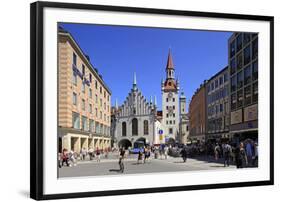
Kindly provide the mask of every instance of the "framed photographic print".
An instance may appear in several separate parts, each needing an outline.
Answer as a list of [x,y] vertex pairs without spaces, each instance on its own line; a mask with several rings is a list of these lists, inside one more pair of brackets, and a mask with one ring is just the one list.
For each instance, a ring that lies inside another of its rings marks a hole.
[[36,2],[31,4],[31,163],[30,177],[31,197],[35,200],[145,193],[266,185],[273,185],[273,122],[273,44],[273,16],[264,16],[141,8],[47,2]]

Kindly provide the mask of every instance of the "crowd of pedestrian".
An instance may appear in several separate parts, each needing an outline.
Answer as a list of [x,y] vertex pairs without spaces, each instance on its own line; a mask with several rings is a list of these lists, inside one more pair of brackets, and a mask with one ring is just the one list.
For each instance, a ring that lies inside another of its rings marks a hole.
[[101,156],[104,156],[104,158],[108,158],[108,155],[111,150],[110,148],[100,149],[98,147],[94,150],[91,146],[87,151],[87,149],[83,147],[80,151],[79,153],[75,152],[72,150],[68,151],[68,150],[64,148],[59,154],[58,152],[58,167],[60,168],[64,166],[69,166],[67,167],[75,166],[77,165],[77,161],[82,160],[80,161],[91,160],[95,160],[95,158],[98,163],[101,161]]
[[147,146],[145,147],[144,148],[139,150],[137,160],[137,164],[138,164],[146,163],[150,158],[151,154],[151,148]]
[[[233,143],[231,144],[227,142],[223,143],[215,143],[206,145],[207,150],[207,155],[211,155],[213,154],[216,161],[220,161],[222,158],[224,162],[224,166],[229,166],[230,162],[232,162],[238,168],[253,167],[257,167],[258,165],[258,144],[257,142],[250,139],[245,140],[238,143]],[[209,152],[211,150],[213,153]]]
[[218,142],[206,143],[198,142],[191,144],[181,145],[177,144],[171,145],[161,145],[158,147],[152,147],[152,152],[156,158],[160,155],[160,159],[163,159],[163,155],[166,160],[169,156],[178,157],[182,157],[184,163],[189,156],[190,158],[197,157],[202,157],[211,159],[213,155],[213,157],[216,162],[222,162],[226,168],[231,164],[236,165],[237,168],[254,167],[258,166],[258,142],[250,139],[246,139],[237,143],[231,143],[226,141],[224,142]]
[[[167,160],[169,156],[176,157],[182,157],[184,163],[188,158],[199,157],[203,157],[211,159],[213,155],[214,161],[223,163],[226,168],[231,164],[236,165],[237,168],[254,167],[258,167],[258,143],[250,139],[247,139],[238,143],[220,142],[197,143],[193,144],[182,145],[174,144],[175,145],[169,144],[153,145],[151,146],[147,145],[139,150],[136,156],[137,160],[137,164],[144,164],[148,162],[152,156],[156,159]],[[124,173],[124,159],[127,152],[130,156],[130,149],[126,149],[123,147],[118,149],[114,148],[109,148],[103,149],[95,148],[97,149],[90,148],[87,150],[86,148],[82,148],[79,154],[71,150],[64,149],[59,153],[58,158],[58,163],[59,167],[66,166],[76,166],[78,160],[84,161],[87,160],[96,160],[97,164],[101,161],[101,157],[108,158],[109,152],[114,153],[119,157],[118,163],[120,167],[120,171]]]

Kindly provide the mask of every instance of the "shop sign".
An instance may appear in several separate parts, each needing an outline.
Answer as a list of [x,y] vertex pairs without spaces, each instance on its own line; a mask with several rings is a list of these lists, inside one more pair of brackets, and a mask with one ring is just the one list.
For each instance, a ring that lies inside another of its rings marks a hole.
[[244,119],[245,123],[247,121],[257,120],[258,118],[258,105],[256,104],[245,108],[244,111]]
[[231,113],[231,124],[237,124],[242,122],[242,109],[232,112]]

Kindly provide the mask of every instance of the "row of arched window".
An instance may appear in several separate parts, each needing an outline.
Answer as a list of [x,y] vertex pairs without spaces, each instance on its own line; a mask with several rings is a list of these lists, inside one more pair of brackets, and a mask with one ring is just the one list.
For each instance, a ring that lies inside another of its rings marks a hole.
[[[139,134],[138,131],[138,122],[137,118],[133,118],[135,119],[132,119],[132,134],[133,136],[137,136]],[[143,127],[144,135],[148,135],[149,133],[148,120],[144,120],[143,123]],[[122,136],[127,136],[127,124],[126,122],[122,122]]]

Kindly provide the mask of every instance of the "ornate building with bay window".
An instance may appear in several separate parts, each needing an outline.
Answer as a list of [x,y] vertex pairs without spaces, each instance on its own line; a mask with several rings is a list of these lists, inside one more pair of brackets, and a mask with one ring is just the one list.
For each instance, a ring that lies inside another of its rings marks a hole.
[[91,65],[90,58],[86,55],[85,55],[70,33],[60,27],[58,34],[58,147],[59,153],[63,149],[71,150],[78,153],[83,147],[87,150],[90,148],[102,150],[111,146],[110,128],[111,124],[110,112],[111,100],[111,92],[100,74],[98,74],[98,70]]

